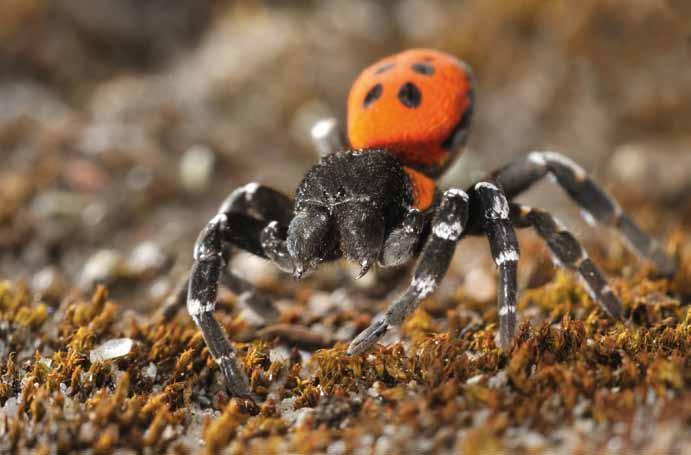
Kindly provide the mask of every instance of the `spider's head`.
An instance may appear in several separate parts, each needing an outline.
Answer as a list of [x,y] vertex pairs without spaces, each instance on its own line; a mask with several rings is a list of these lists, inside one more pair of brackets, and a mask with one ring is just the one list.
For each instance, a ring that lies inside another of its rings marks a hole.
[[296,192],[295,207],[296,212],[288,230],[287,247],[294,265],[294,275],[299,278],[313,269],[323,261],[342,257],[360,264],[362,276],[379,258],[386,232],[400,223],[413,201],[410,180],[395,156],[381,150],[349,151],[331,154],[323,159],[308,172]]

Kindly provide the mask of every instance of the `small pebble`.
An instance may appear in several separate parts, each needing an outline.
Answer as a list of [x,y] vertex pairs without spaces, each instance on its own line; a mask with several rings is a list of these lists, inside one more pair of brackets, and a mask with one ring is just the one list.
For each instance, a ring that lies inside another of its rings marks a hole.
[[89,357],[91,362],[94,363],[125,356],[131,351],[134,343],[132,339],[128,338],[118,338],[109,340],[94,349],[90,351]]
[[325,292],[315,291],[310,297],[308,301],[308,307],[310,312],[312,316],[317,317],[323,317],[331,312],[334,305],[331,294]]
[[482,380],[484,376],[483,374],[478,374],[466,380],[466,384],[469,385],[474,385],[479,384]]
[[101,201],[95,201],[90,203],[83,209],[81,214],[82,220],[87,226],[92,227],[96,226],[102,222],[105,218],[108,213],[108,210],[105,204]]
[[496,297],[496,280],[489,271],[483,268],[477,268],[468,272],[465,279],[464,289],[466,294],[471,298],[477,301],[488,301]]
[[37,195],[34,199],[31,205],[32,212],[39,218],[47,218],[63,216],[66,217],[72,217],[79,216],[84,208],[88,205],[91,198],[77,193],[67,191],[49,190]]
[[33,291],[41,294],[45,298],[58,300],[62,296],[66,288],[66,284],[64,278],[57,268],[50,266],[42,269],[34,275],[31,283]]
[[77,159],[69,162],[65,164],[64,172],[64,176],[69,186],[75,190],[82,192],[96,192],[104,189],[110,180],[108,174],[99,166],[87,160]]
[[213,151],[208,147],[201,145],[196,145],[191,147],[184,153],[180,162],[179,172],[181,182],[186,189],[193,192],[199,192],[205,190],[209,184],[215,162],[215,157]]
[[327,455],[342,455],[347,453],[347,448],[346,443],[342,440],[338,440],[329,445],[327,449]]
[[136,246],[127,259],[126,266],[129,273],[133,275],[140,275],[157,271],[161,269],[167,262],[167,256],[155,242],[151,241],[145,241]]
[[116,274],[123,263],[123,259],[119,252],[115,250],[104,249],[97,252],[88,259],[82,270],[78,280],[79,286],[83,289],[87,289],[99,282],[109,282]]
[[157,372],[157,368],[155,364],[150,362],[144,370],[144,376],[148,378],[153,380],[156,378]]
[[508,378],[506,372],[502,370],[488,380],[488,386],[493,389],[499,389],[505,386],[508,382]]

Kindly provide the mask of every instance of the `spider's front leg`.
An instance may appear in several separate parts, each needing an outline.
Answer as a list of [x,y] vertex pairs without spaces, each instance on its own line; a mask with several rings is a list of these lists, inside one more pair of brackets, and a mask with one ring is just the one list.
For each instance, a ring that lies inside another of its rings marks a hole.
[[626,241],[627,246],[640,256],[645,257],[652,261],[660,272],[665,275],[673,275],[676,267],[674,260],[667,255],[660,244],[645,233],[622,209],[618,203],[592,180],[581,166],[562,154],[546,151],[536,151],[495,171],[492,175],[504,190],[508,198],[512,199],[546,175],[549,174],[583,210],[587,221],[596,221],[602,224],[614,227]]
[[[197,239],[194,250],[194,262],[186,286],[186,300],[188,312],[200,329],[210,352],[222,371],[230,392],[237,396],[251,396],[246,375],[238,364],[236,353],[226,336],[225,332],[213,315],[215,309],[219,280],[237,294],[248,293],[255,298],[250,301],[253,308],[260,309],[271,303],[263,304],[264,299],[260,299],[254,286],[238,277],[226,267],[232,246],[262,257],[270,259],[277,253],[262,242],[266,231],[271,231],[270,225],[279,230],[280,222],[287,223],[291,218],[292,201],[274,190],[257,184],[249,184],[233,192],[220,207],[219,212],[207,225]],[[267,222],[272,219],[281,221]]]
[[[262,241],[261,232],[265,224],[275,220],[273,230],[277,230],[279,226],[285,226],[290,222],[292,215],[293,203],[291,199],[279,192],[269,187],[253,182],[236,189],[225,199],[218,210],[218,214],[242,214],[265,223],[261,225],[250,224],[250,232],[240,235],[239,246],[249,252],[262,257],[273,259],[271,254],[273,250],[266,248]],[[242,298],[245,304],[267,319],[273,319],[277,316],[277,312],[268,298],[258,291],[253,285],[225,267],[221,271],[220,279],[223,285],[236,295]],[[170,320],[185,303],[187,298],[189,278],[186,278],[167,299],[161,312],[164,320]],[[224,260],[228,263],[233,253],[231,246],[224,242],[221,246]]]
[[[395,302],[390,305],[382,317],[374,322],[354,339],[349,346],[347,351],[350,356],[361,353],[373,346],[387,331],[390,327],[399,325],[418,307],[421,302],[435,290],[447,271],[458,241],[463,233],[468,217],[468,196],[464,191],[457,189],[449,189],[443,195],[432,221],[431,232],[423,248],[415,268],[410,286]],[[412,219],[407,221],[414,224]]]
[[219,277],[225,265],[222,249],[222,240],[229,227],[228,214],[220,213],[209,222],[198,238],[194,250],[194,264],[190,273],[187,300],[187,308],[190,315],[201,330],[203,337],[210,352],[223,374],[232,395],[250,397],[251,393],[246,375],[239,365],[236,352],[230,343],[223,328],[215,318],[213,314],[216,304]]
[[[509,218],[509,204],[503,192],[498,186],[488,182],[480,182],[474,185],[472,196],[474,209],[472,213],[482,220],[473,220],[481,223],[482,227],[488,238],[492,255],[499,272],[498,311],[500,329],[499,338],[502,349],[508,349],[515,333],[516,323],[517,275],[517,264],[519,257],[519,247],[513,226]],[[482,214],[477,214],[476,207],[480,210]]]

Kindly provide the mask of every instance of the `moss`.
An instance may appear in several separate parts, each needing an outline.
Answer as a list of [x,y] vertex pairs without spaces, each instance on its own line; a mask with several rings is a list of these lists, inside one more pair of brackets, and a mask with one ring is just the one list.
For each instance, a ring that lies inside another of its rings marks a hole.
[[[591,301],[571,275],[559,272],[545,285],[524,292],[520,303],[521,313],[533,316],[521,324],[510,353],[501,352],[495,344],[497,313],[488,311],[484,318],[468,317],[478,303],[461,300],[452,307],[430,313],[421,308],[401,327],[401,341],[377,347],[363,356],[348,357],[345,343],[307,353],[290,346],[278,331],[267,339],[246,337],[246,328],[234,317],[222,316],[228,332],[246,340],[235,344],[260,405],[228,397],[216,366],[193,322],[184,313],[170,320],[129,318],[101,287],[88,300],[72,293],[53,308],[31,296],[24,285],[4,282],[0,285],[0,308],[10,354],[0,361],[0,405],[11,411],[3,424],[2,450],[91,450],[95,453],[111,453],[120,448],[148,448],[156,452],[195,450],[201,438],[208,453],[226,448],[233,453],[252,451],[270,453],[325,451],[334,442],[347,451],[380,445],[391,451],[411,450],[417,443],[440,450],[457,446],[472,454],[523,446],[514,439],[518,429],[547,437],[557,431],[573,431],[584,422],[598,430],[583,448],[593,450],[604,447],[615,428],[634,429],[636,415],[648,415],[647,425],[658,428],[688,423],[691,376],[690,360],[691,326],[687,296],[677,279],[660,279],[643,267],[611,281],[626,307],[627,323],[612,321]],[[131,351],[123,357],[92,364],[88,352],[107,339],[129,337],[135,342]],[[365,324],[371,317],[349,309],[340,314],[309,318],[332,330],[348,318]],[[281,330],[296,333],[310,329],[285,323]],[[274,358],[273,348],[290,348],[287,357]],[[627,447],[645,447],[632,436],[626,436]],[[689,267],[689,257],[680,255],[681,275]],[[59,436],[45,435],[44,428],[56,428]],[[621,267],[615,259],[607,266]]]
[[[645,452],[658,430],[665,429],[680,440],[691,416],[690,369],[691,317],[688,310],[691,257],[688,237],[674,235],[668,246],[680,261],[680,272],[671,279],[656,277],[651,269],[626,267],[627,255],[601,258],[611,274],[611,284],[626,308],[626,323],[607,318],[569,273],[550,273],[546,284],[522,292],[520,312],[525,319],[509,354],[496,348],[496,311],[455,291],[453,301],[434,301],[415,312],[400,330],[400,340],[357,357],[346,356],[344,342],[333,345],[331,336],[348,323],[362,329],[371,319],[370,312],[335,308],[329,316],[309,315],[309,288],[294,303],[283,322],[253,334],[246,322],[236,316],[220,315],[236,345],[259,405],[228,397],[217,368],[197,328],[184,313],[171,320],[128,317],[102,287],[88,298],[69,293],[54,304],[40,301],[21,284],[0,282],[0,328],[8,354],[0,360],[0,406],[7,415],[0,422],[0,451],[113,453],[119,449],[149,450],[157,453],[197,451],[201,441],[208,452],[306,453],[327,451],[330,446],[348,453],[360,448],[393,452],[460,449],[469,454],[533,447],[515,435],[528,434],[549,449],[559,449],[564,442],[550,437],[565,434],[579,438],[584,428],[590,428],[590,438],[575,448],[587,452],[605,449],[612,437],[621,438],[625,447]],[[135,340],[131,353],[116,359],[92,364],[88,352],[106,340],[122,337]],[[635,433],[641,425],[651,428],[642,438]],[[272,350],[280,347],[282,356],[278,360]]]

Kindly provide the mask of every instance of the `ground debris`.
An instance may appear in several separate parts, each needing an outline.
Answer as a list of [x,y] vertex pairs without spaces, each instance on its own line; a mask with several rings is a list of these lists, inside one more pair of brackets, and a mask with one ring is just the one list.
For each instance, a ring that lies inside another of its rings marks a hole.
[[[494,342],[495,320],[492,314],[450,334],[445,327],[461,323],[451,314],[432,316],[422,308],[402,326],[401,342],[378,346],[362,356],[349,357],[343,343],[319,350],[320,342],[307,326],[273,325],[249,338],[234,318],[225,318],[227,328],[244,339],[235,342],[260,405],[228,397],[217,368],[192,321],[184,313],[170,320],[123,319],[117,303],[110,300],[105,288],[99,287],[88,301],[72,293],[51,310],[23,286],[4,281],[0,287],[0,309],[5,355],[0,361],[0,402],[2,449],[40,446],[67,451],[90,449],[95,453],[109,453],[119,448],[150,447],[160,451],[204,446],[210,454],[227,447],[234,451],[328,451],[342,454],[365,446],[377,452],[463,448],[470,453],[501,449],[548,450],[570,443],[586,427],[593,437],[578,447],[593,449],[611,447],[642,449],[656,444],[655,431],[629,432],[642,419],[657,431],[676,433],[674,448],[687,444],[677,423],[689,420],[689,353],[691,329],[687,305],[666,281],[640,274],[615,282],[632,322],[624,324],[611,321],[586,297],[570,275],[558,273],[551,283],[525,292],[520,307],[538,309],[541,320],[522,323],[510,354],[500,352]],[[340,324],[339,311],[353,312],[337,308],[322,316],[322,324]],[[41,436],[40,428],[59,428],[60,437]],[[458,315],[471,314],[461,301]]]
[[131,350],[134,343],[130,338],[120,338],[107,341],[89,352],[89,358],[92,363],[101,362],[127,355]]

